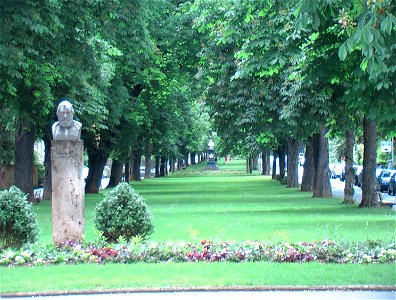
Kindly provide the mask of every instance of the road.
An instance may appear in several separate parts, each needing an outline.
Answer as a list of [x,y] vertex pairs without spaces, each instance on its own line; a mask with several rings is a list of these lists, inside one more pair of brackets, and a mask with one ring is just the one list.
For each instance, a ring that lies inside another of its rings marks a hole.
[[[331,179],[331,183],[333,194],[334,197],[343,198],[344,196],[344,191],[345,183],[338,179]],[[362,198],[362,191],[360,187],[354,186],[354,192],[355,190],[354,196],[354,200],[358,203],[360,203]],[[392,203],[396,204],[396,198],[395,196],[391,196],[389,195],[385,192],[386,193],[382,193],[384,203]],[[393,209],[395,209],[396,205],[393,205]]]

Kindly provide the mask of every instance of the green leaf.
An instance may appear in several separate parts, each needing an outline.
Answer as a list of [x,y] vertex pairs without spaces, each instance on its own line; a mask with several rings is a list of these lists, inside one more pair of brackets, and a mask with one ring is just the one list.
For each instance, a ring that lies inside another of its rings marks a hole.
[[340,47],[338,53],[339,56],[341,60],[345,60],[346,57],[348,53],[347,48],[347,42],[344,42]]
[[367,57],[366,59],[365,57],[360,65],[360,68],[364,71],[366,71],[368,63]]
[[364,31],[364,37],[365,41],[369,44],[371,44],[374,38],[374,36],[372,32],[371,32],[369,28],[366,27]]
[[392,30],[392,23],[393,25],[392,17],[394,20],[396,24],[396,18],[394,16],[390,15],[388,15],[381,23],[381,30],[385,32],[390,35]]

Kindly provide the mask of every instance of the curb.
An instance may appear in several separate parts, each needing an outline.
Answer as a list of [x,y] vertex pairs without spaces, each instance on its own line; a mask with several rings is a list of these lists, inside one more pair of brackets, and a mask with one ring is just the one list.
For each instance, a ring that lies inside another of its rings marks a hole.
[[267,292],[271,291],[282,292],[290,292],[307,291],[311,292],[320,291],[343,292],[364,291],[378,292],[381,291],[396,292],[396,286],[378,286],[364,285],[358,286],[321,286],[317,287],[309,286],[268,286],[246,287],[241,286],[229,287],[208,287],[186,288],[174,288],[170,287],[158,288],[137,288],[94,290],[59,291],[47,292],[32,292],[10,293],[4,293],[0,294],[0,298],[7,298],[47,296],[87,295],[106,294],[118,294],[125,293],[123,294],[144,293],[171,293],[194,292],[245,292],[249,291],[254,292]]

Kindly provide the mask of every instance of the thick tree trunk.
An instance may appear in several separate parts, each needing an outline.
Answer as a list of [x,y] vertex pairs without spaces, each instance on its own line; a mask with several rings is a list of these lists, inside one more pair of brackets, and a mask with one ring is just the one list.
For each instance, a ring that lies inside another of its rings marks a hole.
[[188,167],[189,165],[189,156],[190,156],[188,152],[184,155],[185,166]]
[[44,173],[44,182],[43,195],[43,199],[48,200],[52,200],[52,172],[51,167],[52,169],[51,162],[51,140],[49,139],[44,139],[45,150],[44,163],[45,172]]
[[266,150],[263,150],[262,153],[262,166],[261,175],[270,175],[270,152]]
[[273,153],[273,157],[272,172],[272,179],[276,179],[277,165],[277,157],[276,153]]
[[140,170],[141,164],[142,150],[140,147],[133,149],[132,160],[132,180],[135,181],[141,181],[141,177]]
[[177,165],[177,169],[180,170],[182,170],[183,166],[183,159],[178,159]]
[[299,184],[298,179],[298,170],[299,150],[300,148],[302,143],[299,141],[295,139],[291,138],[288,139],[287,170],[287,187],[289,188],[294,187],[298,187]]
[[161,168],[160,164],[161,160],[160,156],[156,156],[155,159],[155,177],[160,177],[160,166]]
[[271,166],[270,155],[271,155],[270,151],[266,151],[265,155],[266,157],[266,164],[264,165],[265,167],[265,175],[270,175],[271,173]]
[[107,187],[108,188],[116,187],[121,181],[122,178],[123,164],[120,160],[114,159],[112,162],[111,172],[110,177],[109,183]]
[[166,176],[166,160],[164,156],[161,156],[160,161],[160,176],[162,177]]
[[85,193],[90,194],[94,194],[99,193],[99,190],[103,173],[104,168],[106,164],[108,157],[108,156],[98,151],[99,152],[92,152],[88,151],[88,165],[89,169],[88,176],[86,180]]
[[344,199],[343,204],[354,204],[354,198],[353,200],[354,192],[354,179],[353,158],[354,136],[353,132],[350,130],[346,130],[345,135],[346,140],[345,163],[345,178]]
[[3,164],[3,140],[1,134],[2,136],[1,128],[0,126],[0,165]]
[[283,179],[285,177],[286,163],[286,146],[283,144],[281,144],[278,149],[279,161],[279,172],[280,174],[279,179]]
[[305,154],[304,161],[305,159],[301,187],[301,191],[313,192],[314,186],[314,178],[315,174],[314,163],[314,147],[313,145],[315,141],[315,137],[311,137],[306,145]]
[[375,175],[376,165],[376,138],[377,134],[376,129],[376,122],[372,120],[365,117],[363,121],[363,134],[364,142],[363,165],[362,192],[362,200],[359,207],[370,207],[378,205],[378,199],[376,189],[376,179]]
[[22,124],[20,124],[16,131],[15,140],[15,158],[14,181],[14,185],[18,187],[24,193],[28,194],[28,202],[34,202],[33,183],[33,158],[35,135],[35,128],[32,123],[27,127]]
[[253,171],[258,170],[258,164],[257,166],[258,157],[251,156],[251,163],[252,169]]
[[253,170],[252,160],[251,156],[248,156],[246,159],[246,170],[247,174],[252,174]]
[[265,172],[265,168],[266,160],[265,151],[262,151],[260,157],[261,155],[261,166],[260,175],[266,175]]
[[196,152],[194,151],[195,152],[191,152],[191,165],[196,165]]
[[315,168],[314,185],[313,197],[332,197],[332,193],[330,181],[329,170],[329,159],[328,142],[325,136],[326,132],[326,128],[323,126],[320,131],[317,135],[318,144],[315,144],[314,159]]
[[124,171],[125,182],[130,182],[131,180],[131,164],[130,162],[126,162],[125,164]]
[[144,178],[151,178],[151,145],[148,141],[145,146],[145,173]]
[[172,156],[169,162],[170,166],[170,172],[173,174],[175,171],[175,157]]

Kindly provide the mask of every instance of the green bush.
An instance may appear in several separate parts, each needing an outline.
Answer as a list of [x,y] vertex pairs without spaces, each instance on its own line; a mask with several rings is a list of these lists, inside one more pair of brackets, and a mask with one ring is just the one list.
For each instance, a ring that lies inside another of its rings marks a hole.
[[96,228],[101,231],[108,241],[115,242],[121,236],[128,240],[129,240],[133,237],[138,236],[145,238],[153,232],[152,215],[143,198],[127,183],[121,183],[116,188],[109,192],[101,202],[95,207],[94,223]]
[[32,205],[27,200],[27,196],[21,190],[14,186],[13,186],[8,190],[0,191],[0,247],[19,247],[26,243],[38,241],[38,224],[32,209]]

